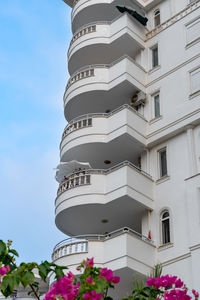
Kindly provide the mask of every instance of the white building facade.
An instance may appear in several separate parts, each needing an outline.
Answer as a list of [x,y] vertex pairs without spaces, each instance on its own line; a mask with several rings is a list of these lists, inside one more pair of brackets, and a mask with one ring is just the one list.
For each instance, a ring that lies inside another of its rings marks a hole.
[[[68,124],[64,131],[60,147],[61,162],[77,161],[90,163],[91,169],[75,172],[69,176],[60,184],[55,202],[55,221],[58,228],[72,238],[64,240],[54,248],[52,257],[56,263],[69,266],[76,274],[76,268],[85,257],[94,257],[97,265],[110,268],[121,277],[121,283],[113,297],[117,300],[131,292],[133,277],[144,277],[149,274],[155,264],[161,263],[164,273],[180,276],[188,286],[198,289],[200,285],[199,271],[200,267],[200,0],[73,0],[64,0],[72,9],[71,18],[73,35],[68,52],[68,66],[70,77],[64,95],[64,112]],[[128,12],[120,13],[116,5],[130,8],[148,19],[146,27]]]

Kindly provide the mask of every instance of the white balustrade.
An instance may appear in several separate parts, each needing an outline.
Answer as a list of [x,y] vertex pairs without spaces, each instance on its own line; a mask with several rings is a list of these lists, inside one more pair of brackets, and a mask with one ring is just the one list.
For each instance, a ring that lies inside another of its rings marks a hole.
[[62,182],[58,189],[57,196],[58,196],[63,192],[69,190],[69,189],[84,185],[89,185],[90,183],[90,176],[89,174],[85,174],[85,171],[80,171],[82,172],[70,175],[63,183]]
[[77,120],[79,121],[74,121],[70,122],[64,130],[62,137],[62,140],[69,134],[74,131],[77,130],[82,129],[80,128],[91,127],[92,125],[92,118],[86,118],[88,117],[81,119]]
[[55,246],[53,251],[52,258],[53,261],[60,258],[64,256],[67,256],[73,254],[84,253],[88,252],[88,245],[89,241],[104,241],[108,239],[116,237],[123,234],[127,233],[153,245],[154,243],[152,240],[145,236],[127,227],[123,227],[125,228],[118,229],[112,232],[105,234],[95,234],[78,236],[76,237],[67,239],[62,241]]
[[78,241],[72,243],[68,243],[65,245],[58,248],[54,251],[52,255],[52,259],[53,261],[62,257],[65,256],[77,253],[83,253],[87,252],[88,246],[88,241],[84,240],[86,241],[81,240],[81,241],[76,240]]
[[57,196],[66,191],[79,186],[87,185],[91,184],[91,174],[103,174],[105,175],[110,173],[124,166],[128,166],[132,168],[138,172],[151,179],[152,179],[151,175],[142,170],[137,166],[128,161],[124,161],[108,169],[91,169],[83,170],[77,173],[77,172],[72,174],[62,183],[60,185],[58,189]]
[[94,32],[96,32],[96,25],[92,25],[81,29],[81,30],[74,34],[70,43],[70,46],[79,38],[87,34]]
[[92,68],[81,71],[77,73],[69,79],[68,84],[67,82],[67,87],[65,88],[69,88],[71,85],[80,80],[83,79],[94,76],[94,68],[90,69]]

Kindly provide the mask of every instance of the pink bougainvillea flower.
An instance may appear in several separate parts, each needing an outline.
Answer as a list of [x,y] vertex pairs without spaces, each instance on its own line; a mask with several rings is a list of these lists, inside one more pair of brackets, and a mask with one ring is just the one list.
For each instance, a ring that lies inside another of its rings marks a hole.
[[8,264],[6,267],[7,272],[11,271],[10,270],[10,266]]
[[108,282],[111,282],[113,278],[113,271],[109,269],[106,268],[102,268],[100,271],[100,275],[104,277]]
[[100,270],[100,274],[99,278],[101,279],[103,277],[109,282],[116,284],[120,282],[120,277],[116,276],[113,276],[113,271],[109,269],[105,268],[103,268]]
[[95,284],[92,277],[88,277],[86,280],[86,282],[92,285],[94,285]]
[[114,276],[112,279],[112,283],[117,284],[120,282],[120,277],[118,276]]
[[3,276],[8,272],[6,267],[4,266],[0,268],[0,275]]
[[192,298],[188,295],[187,294],[187,290],[173,289],[169,291],[165,291],[164,295],[164,299],[167,300],[189,300]]
[[59,278],[58,281],[52,284],[52,287],[47,294],[46,294],[44,299],[47,300],[55,300],[56,298],[56,296],[60,296],[65,300],[75,300],[79,292],[79,289],[80,283],[74,284],[73,285],[74,277],[73,273],[70,272],[62,278]]
[[175,287],[178,288],[182,288],[184,284],[182,280],[181,282],[181,279],[177,279],[175,283]]
[[196,290],[192,289],[192,292],[195,297],[195,299],[198,299],[199,298],[199,294]]
[[97,293],[94,291],[89,292],[91,291],[89,291],[84,294],[83,295],[83,299],[88,300],[101,300],[103,295],[102,293]]
[[161,287],[173,288],[174,287],[179,288],[183,287],[184,283],[179,279],[177,279],[177,276],[169,276],[168,274],[163,276],[155,278],[151,277],[147,280],[146,284],[151,287],[152,286],[153,286],[157,289],[159,289]]
[[92,268],[94,265],[94,258],[89,259],[88,257],[87,260],[85,262],[85,267],[88,268]]

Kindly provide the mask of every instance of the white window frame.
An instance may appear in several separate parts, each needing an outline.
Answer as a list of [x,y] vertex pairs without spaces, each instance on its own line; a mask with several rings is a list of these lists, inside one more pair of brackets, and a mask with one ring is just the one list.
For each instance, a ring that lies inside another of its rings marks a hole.
[[[159,67],[159,49],[158,44],[153,45],[150,49],[151,51],[151,69],[155,69],[155,68]],[[157,52],[158,54],[157,57],[158,55],[157,60],[158,61],[156,65],[154,65],[153,53],[154,49],[156,49],[157,47]]]
[[186,42],[185,40],[186,46],[185,44],[186,49],[187,49],[192,46],[199,42],[200,42],[200,35],[193,39],[194,40],[189,40],[188,33],[188,29],[189,31],[190,27],[196,26],[194,25],[200,22],[200,18],[199,16],[195,18],[194,19],[189,21],[189,22],[185,24],[185,36]]
[[198,89],[194,91],[192,89],[192,75],[196,74],[194,73],[199,73],[200,71],[200,65],[198,66],[193,69],[189,71],[189,75],[190,89],[190,97],[192,97],[194,95],[198,95],[200,92],[200,86],[199,84],[199,89]]
[[[158,89],[158,91],[154,93],[151,95],[151,99],[152,105],[151,104],[152,108],[152,118],[153,120],[161,117],[161,104],[160,97],[161,99],[160,95],[160,91]],[[156,116],[155,105],[155,97],[158,96],[159,96],[159,115]]]
[[[154,28],[155,28],[161,24],[161,20],[160,15],[161,17],[160,10],[159,8],[158,8],[154,10],[153,16],[153,20]],[[159,24],[156,25],[156,17],[159,16]],[[156,13],[159,12],[158,14]]]
[[[166,145],[165,147],[163,147],[157,151],[158,163],[158,178],[161,179],[168,177],[169,177],[168,172],[169,172],[168,165],[168,153]],[[167,173],[165,175],[161,176],[161,158],[160,154],[165,151],[166,153],[166,163]]]
[[[160,242],[161,246],[164,246],[169,244],[172,243],[172,229],[171,214],[169,210],[169,209],[166,208],[164,209],[160,212]],[[164,243],[163,228],[163,221],[167,219],[169,219],[169,241]],[[163,218],[163,214],[165,213],[168,212],[169,216],[167,218]]]

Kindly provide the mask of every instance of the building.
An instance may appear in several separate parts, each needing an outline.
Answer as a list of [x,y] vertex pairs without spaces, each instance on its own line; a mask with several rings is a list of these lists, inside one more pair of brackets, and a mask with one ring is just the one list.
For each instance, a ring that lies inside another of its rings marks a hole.
[[[55,218],[56,226],[67,235],[72,237],[55,246],[52,258],[56,263],[69,266],[77,274],[76,267],[86,257],[95,257],[96,265],[105,266],[114,270],[117,275],[121,276],[121,285],[114,296],[114,300],[128,294],[132,287],[132,279],[137,276],[144,278],[158,262],[162,264],[164,273],[174,274],[183,278],[187,285],[198,289],[200,285],[199,271],[200,267],[200,0],[73,0],[64,0],[72,9],[71,16],[73,36],[68,51],[68,65],[70,76],[64,95],[64,112],[68,124],[64,131],[60,147],[61,162],[77,161],[90,163],[91,169],[75,172],[60,184],[55,202]],[[148,19],[146,27],[127,11],[123,13],[115,6],[125,6]]]

